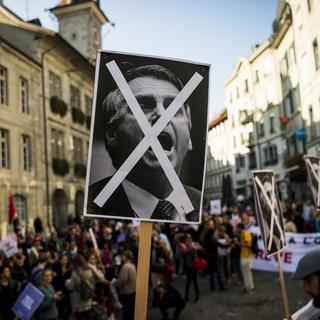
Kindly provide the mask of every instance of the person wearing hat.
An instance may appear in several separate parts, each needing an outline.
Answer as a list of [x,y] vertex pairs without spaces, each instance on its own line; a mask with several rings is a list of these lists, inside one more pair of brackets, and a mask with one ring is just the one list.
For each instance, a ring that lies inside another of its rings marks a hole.
[[291,320],[316,320],[320,319],[320,249],[316,249],[309,252],[302,257],[299,262],[296,270],[292,277],[295,280],[304,280],[304,291],[309,294],[312,298],[306,305],[296,312],[291,316]]

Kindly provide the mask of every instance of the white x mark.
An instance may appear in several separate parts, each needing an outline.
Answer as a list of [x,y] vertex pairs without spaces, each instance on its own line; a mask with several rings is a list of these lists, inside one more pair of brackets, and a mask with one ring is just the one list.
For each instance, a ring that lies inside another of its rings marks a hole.
[[255,180],[256,182],[259,186],[263,194],[271,212],[271,213],[270,234],[268,246],[268,250],[271,250],[272,243],[274,230],[274,223],[275,221],[280,234],[281,242],[284,243],[284,235],[277,215],[275,212],[275,208],[276,204],[275,199],[276,201],[275,190],[275,184],[273,175],[272,177],[272,193],[271,197],[272,203],[271,202],[265,190],[265,189],[260,180],[257,176],[255,176]]
[[145,115],[115,61],[112,61],[106,64],[106,65],[135,117],[141,128],[145,136],[123,164],[121,166],[106,185],[97,196],[94,201],[98,206],[102,207],[109,198],[126,177],[150,146],[151,146],[173,188],[173,193],[178,204],[177,209],[179,213],[183,212],[188,213],[194,209],[192,204],[182,184],[166,154],[157,138],[157,137],[171,120],[179,109],[183,106],[185,102],[201,81],[203,78],[200,74],[195,73],[185,86],[179,93],[155,124],[151,127]]

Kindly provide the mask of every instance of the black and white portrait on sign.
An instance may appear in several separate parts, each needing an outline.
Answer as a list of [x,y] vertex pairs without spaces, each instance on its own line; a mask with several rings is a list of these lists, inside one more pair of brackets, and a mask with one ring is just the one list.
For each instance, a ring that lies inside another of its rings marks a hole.
[[308,182],[310,186],[315,206],[316,206],[317,210],[320,210],[320,158],[316,157],[304,156],[304,158],[306,165],[308,178]]
[[201,202],[204,176],[207,126],[208,88],[209,66],[200,64],[166,59],[101,51],[97,57],[94,98],[89,150],[84,212],[85,216],[112,217],[153,221],[165,221],[185,223],[200,223]]
[[286,246],[283,216],[281,207],[274,175],[273,171],[252,171],[254,191],[254,195],[256,214],[264,243],[266,254],[271,255],[278,252]]

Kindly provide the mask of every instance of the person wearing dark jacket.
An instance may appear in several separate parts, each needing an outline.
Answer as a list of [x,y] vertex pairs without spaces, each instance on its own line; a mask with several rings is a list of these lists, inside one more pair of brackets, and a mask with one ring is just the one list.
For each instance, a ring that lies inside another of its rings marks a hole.
[[182,299],[180,294],[172,285],[168,284],[160,284],[155,288],[153,293],[154,297],[153,302],[153,307],[159,307],[161,311],[162,315],[162,319],[165,320],[169,319],[168,309],[175,308],[174,315],[173,319],[177,319],[182,310],[185,306],[185,301]]
[[215,290],[215,285],[214,280],[216,275],[218,282],[220,291],[224,290],[224,285],[222,280],[220,268],[219,264],[218,247],[218,243],[217,238],[215,235],[214,229],[210,228],[212,229],[209,229],[205,237],[205,245],[204,247],[208,263],[208,271],[210,278],[210,284],[211,290]]
[[197,302],[199,298],[199,288],[197,278],[198,271],[194,267],[194,261],[196,257],[197,250],[201,248],[199,244],[192,241],[192,236],[188,233],[180,244],[182,249],[181,250],[183,258],[184,265],[186,273],[186,279],[185,300],[188,301],[189,299],[189,290],[191,282],[193,282],[195,291],[195,302]]
[[11,271],[9,266],[4,266],[0,268],[0,320],[9,320],[14,319],[14,315],[11,309],[18,295],[14,282],[11,278]]

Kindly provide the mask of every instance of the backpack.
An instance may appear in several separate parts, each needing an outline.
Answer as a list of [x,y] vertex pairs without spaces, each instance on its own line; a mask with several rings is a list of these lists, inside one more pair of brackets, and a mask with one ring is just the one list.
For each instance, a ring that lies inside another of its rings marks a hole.
[[258,254],[259,250],[258,243],[258,236],[256,234],[252,234],[251,232],[252,239],[251,248],[251,250],[254,255]]
[[78,273],[78,275],[80,279],[80,298],[83,300],[88,300],[93,298],[95,294],[95,284],[93,278],[92,279],[88,278],[90,279],[85,278],[82,274]]

